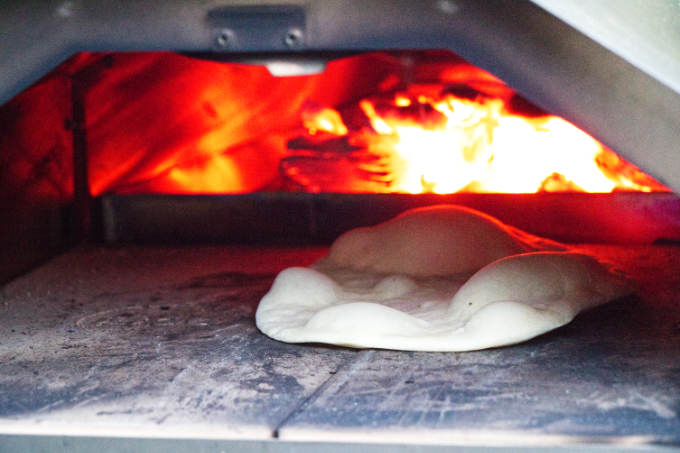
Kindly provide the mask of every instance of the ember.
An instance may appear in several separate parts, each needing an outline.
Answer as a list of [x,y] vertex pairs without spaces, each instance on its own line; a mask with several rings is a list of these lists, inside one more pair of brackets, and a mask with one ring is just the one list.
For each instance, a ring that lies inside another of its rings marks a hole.
[[435,98],[415,93],[396,93],[389,102],[379,97],[374,100],[363,99],[358,104],[371,126],[348,131],[338,112],[328,109],[319,110],[317,116],[310,118],[309,111],[303,111],[309,135],[316,135],[319,129],[334,135],[347,136],[348,142],[361,149],[349,157],[332,146],[326,147],[327,155],[313,156],[321,163],[316,169],[311,165],[286,167],[287,175],[298,182],[303,174],[307,182],[300,185],[311,191],[338,190],[337,183],[323,188],[323,176],[315,178],[313,172],[324,173],[323,168],[335,159],[337,166],[353,161],[365,181],[363,185],[356,182],[349,185],[348,190],[370,187],[369,191],[420,193],[490,192],[521,193],[570,191],[607,192],[618,190],[650,192],[664,189],[635,167],[621,160],[616,154],[576,127],[561,118],[547,114],[534,117],[511,111],[503,98],[479,95],[472,99],[446,94]]

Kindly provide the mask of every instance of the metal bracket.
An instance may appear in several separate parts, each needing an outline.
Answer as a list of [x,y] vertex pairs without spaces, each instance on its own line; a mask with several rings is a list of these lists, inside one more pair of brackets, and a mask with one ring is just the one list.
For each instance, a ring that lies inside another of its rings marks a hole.
[[207,20],[211,28],[214,50],[222,52],[227,51],[280,51],[303,50],[306,44],[305,40],[306,30],[305,10],[301,6],[285,5],[247,5],[225,6],[210,10],[207,15]]

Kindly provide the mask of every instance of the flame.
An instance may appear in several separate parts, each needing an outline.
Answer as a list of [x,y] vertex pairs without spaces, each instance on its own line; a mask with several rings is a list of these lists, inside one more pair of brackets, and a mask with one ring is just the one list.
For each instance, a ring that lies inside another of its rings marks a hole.
[[396,107],[407,107],[411,105],[412,104],[410,99],[406,96],[401,95],[397,95],[394,102]]
[[[437,100],[423,94],[411,95],[398,93],[387,108],[367,99],[359,101],[359,108],[369,120],[372,132],[360,136],[365,145],[377,158],[375,162],[381,170],[389,174],[389,188],[385,191],[416,193],[431,192],[441,194],[464,191],[475,192],[529,193],[543,191],[565,191],[610,192],[616,190],[631,190],[647,192],[660,189],[646,175],[633,166],[624,162],[610,150],[580,129],[563,119],[550,115],[530,117],[510,112],[504,99],[478,97],[472,100],[448,94]],[[338,112],[323,109],[315,120],[308,120],[305,124],[320,124],[330,117],[328,131],[347,130]],[[417,116],[400,114],[400,109],[416,107],[439,113],[440,121],[422,120]],[[603,162],[619,169],[615,171],[608,170]]]
[[669,191],[658,183],[571,124],[521,100],[504,82],[446,52],[434,51],[410,52],[382,52],[358,55],[331,61],[322,73],[290,77],[275,77],[263,66],[202,61],[171,53],[112,54],[116,65],[87,89],[88,173],[91,193],[246,193],[258,191],[299,190],[311,192],[408,192],[412,193],[577,191],[608,192],[613,190]]
[[359,104],[360,108],[366,115],[369,119],[374,130],[379,134],[387,135],[392,134],[395,132],[394,128],[390,125],[378,115],[372,103],[367,100],[362,100]]
[[347,134],[348,130],[342,120],[341,116],[335,109],[327,108],[308,108],[303,110],[302,115],[303,124],[311,135],[315,135],[320,132],[330,133],[329,134],[342,136]]
[[175,167],[170,170],[168,174],[168,178],[179,187],[191,187],[195,192],[204,193],[220,193],[224,187],[230,187],[241,192],[243,185],[241,174],[239,167],[231,158],[221,155],[215,155],[199,165],[195,165],[187,168]]

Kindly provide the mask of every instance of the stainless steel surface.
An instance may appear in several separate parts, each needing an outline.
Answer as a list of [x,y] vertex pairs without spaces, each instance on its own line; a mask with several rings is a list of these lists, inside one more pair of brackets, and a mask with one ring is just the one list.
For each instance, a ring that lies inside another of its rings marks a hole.
[[671,88],[680,94],[680,2],[672,0],[532,0],[532,1],[621,57]]
[[[497,446],[493,447],[437,445],[410,445],[389,443],[381,444],[370,444],[354,442],[341,443],[270,440],[243,440],[168,439],[128,438],[123,437],[53,436],[28,437],[24,436],[0,436],[0,452],[7,453],[43,452],[50,453],[90,453],[94,451],[101,453],[143,452],[148,453],[185,453],[189,451],[204,453],[223,453],[227,452],[252,453],[437,453],[546,453],[546,447],[516,446]],[[637,445],[623,446],[602,444],[604,445],[574,445],[559,450],[580,453],[667,453],[678,452],[674,448],[660,445],[641,446]]]
[[[350,0],[286,1],[283,8],[276,2],[251,1],[225,4],[221,1],[169,1],[162,4],[148,0],[121,4],[102,1],[14,1],[4,6],[0,38],[0,103],[4,102],[72,54],[87,50],[142,50],[165,49],[185,51],[227,50],[233,52],[384,49],[389,48],[448,48],[475,64],[497,75],[535,103],[574,122],[675,190],[680,190],[680,164],[677,135],[680,128],[680,96],[674,83],[658,71],[650,72],[650,62],[658,62],[658,57],[642,61],[622,52],[629,61],[589,38],[529,1],[436,0],[419,2],[381,0],[370,3]],[[653,35],[659,8],[633,8],[635,14],[649,13],[651,18],[633,34]],[[667,50],[661,54],[671,60],[669,68],[675,67],[677,51]],[[604,27],[610,31],[605,40],[606,46],[618,32],[617,27]],[[582,14],[592,20],[607,20],[607,15]],[[678,43],[667,40],[664,49],[677,49]],[[647,39],[647,46],[654,46],[657,39]],[[250,8],[261,2],[271,6]],[[624,20],[617,25],[627,26],[630,21]]]
[[620,266],[638,281],[639,296],[618,301],[582,315],[564,328],[516,346],[469,353],[416,353],[284,344],[269,339],[257,331],[252,320],[255,307],[279,268],[310,263],[325,252],[323,248],[148,247],[80,248],[67,253],[5,286],[1,291],[0,350],[0,451],[46,448],[96,448],[100,450],[204,447],[206,451],[242,448],[253,451],[304,451],[316,442],[336,449],[353,442],[374,451],[398,443],[397,451],[440,451],[444,448],[476,446],[485,451],[528,447],[540,452],[556,447],[587,451],[680,448],[680,298],[680,248],[676,246],[583,246]]
[[[227,452],[252,453],[437,453],[546,453],[546,447],[508,446],[484,447],[466,445],[462,446],[440,445],[411,445],[388,443],[383,444],[311,442],[301,442],[274,440],[244,440],[169,439],[127,438],[123,437],[53,436],[28,437],[24,436],[0,436],[0,451],[4,453],[46,452],[53,453],[90,453],[94,451],[101,453],[143,452],[148,453],[184,453],[191,451],[206,453],[223,453]],[[559,450],[580,453],[669,453],[678,451],[672,448],[659,445],[641,446],[637,445],[621,446],[605,445],[572,445],[565,449]]]

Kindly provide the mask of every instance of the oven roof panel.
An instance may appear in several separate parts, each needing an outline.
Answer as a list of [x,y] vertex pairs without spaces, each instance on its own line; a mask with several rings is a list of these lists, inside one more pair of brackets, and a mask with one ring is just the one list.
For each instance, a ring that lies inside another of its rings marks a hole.
[[608,0],[592,0],[587,2],[576,0],[531,0],[535,3],[661,82],[680,94],[680,3],[668,0],[619,0],[615,2]]

